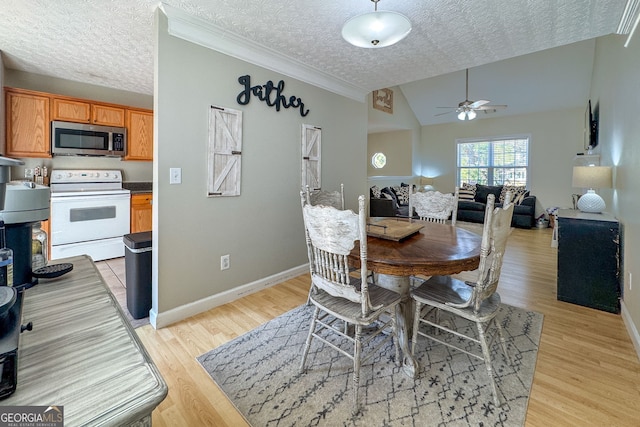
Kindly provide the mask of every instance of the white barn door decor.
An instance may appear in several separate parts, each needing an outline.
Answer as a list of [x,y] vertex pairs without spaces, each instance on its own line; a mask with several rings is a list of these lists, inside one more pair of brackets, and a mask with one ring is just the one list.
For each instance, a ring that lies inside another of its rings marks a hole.
[[309,125],[303,124],[302,129],[302,186],[304,189],[308,185],[311,190],[321,189],[321,128]]
[[209,120],[208,165],[207,197],[233,196],[240,196],[241,183],[242,124],[242,112],[234,109],[211,106]]

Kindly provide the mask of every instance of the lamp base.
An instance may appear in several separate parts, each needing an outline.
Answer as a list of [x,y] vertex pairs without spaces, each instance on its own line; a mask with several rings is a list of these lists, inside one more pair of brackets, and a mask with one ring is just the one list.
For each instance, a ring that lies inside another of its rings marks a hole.
[[578,209],[583,212],[590,213],[600,213],[607,207],[604,201],[593,189],[589,189],[586,194],[582,195],[579,199],[577,205]]

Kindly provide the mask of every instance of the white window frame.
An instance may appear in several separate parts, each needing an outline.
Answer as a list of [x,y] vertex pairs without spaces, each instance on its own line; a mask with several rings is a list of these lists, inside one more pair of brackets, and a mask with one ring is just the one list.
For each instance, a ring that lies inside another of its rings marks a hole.
[[[502,167],[493,165],[492,150],[494,142],[498,142],[519,139],[527,139],[527,147],[526,166],[518,165],[513,167],[526,168],[526,187],[529,188],[530,180],[530,158],[532,139],[530,134],[516,134],[511,135],[494,136],[483,138],[468,138],[456,139],[456,185],[461,186],[463,182],[461,182],[461,170],[465,168],[460,165],[460,148],[461,144],[472,143],[482,143],[486,142],[491,144],[489,158],[489,163],[486,167],[488,171],[487,182],[480,184],[487,185],[503,185],[498,183],[494,183],[495,170],[504,168]],[[515,183],[505,182],[504,184],[516,185]]]

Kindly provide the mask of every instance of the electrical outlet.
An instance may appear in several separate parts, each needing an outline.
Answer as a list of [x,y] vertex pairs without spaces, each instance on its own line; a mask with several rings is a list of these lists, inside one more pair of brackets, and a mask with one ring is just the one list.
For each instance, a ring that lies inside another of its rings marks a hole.
[[220,266],[221,270],[225,270],[230,268],[230,255],[228,254],[221,256],[220,261]]
[[170,184],[181,184],[181,168],[170,168]]

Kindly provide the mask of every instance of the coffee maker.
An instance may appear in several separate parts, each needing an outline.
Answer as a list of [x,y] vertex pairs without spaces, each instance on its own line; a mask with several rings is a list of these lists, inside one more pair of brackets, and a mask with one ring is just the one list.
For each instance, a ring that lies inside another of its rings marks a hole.
[[49,218],[49,206],[50,192],[49,187],[28,182],[10,180],[10,167],[24,165],[22,161],[0,156],[0,218],[5,224],[6,246],[13,251],[13,283],[0,283],[0,307],[0,399],[6,398],[15,391],[17,383],[18,351],[20,333],[25,330],[31,330],[32,324],[22,325],[23,292],[38,283],[38,279],[33,277],[32,266],[32,226]]

